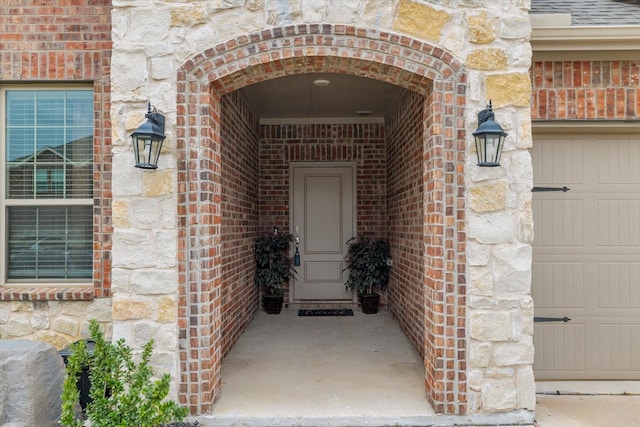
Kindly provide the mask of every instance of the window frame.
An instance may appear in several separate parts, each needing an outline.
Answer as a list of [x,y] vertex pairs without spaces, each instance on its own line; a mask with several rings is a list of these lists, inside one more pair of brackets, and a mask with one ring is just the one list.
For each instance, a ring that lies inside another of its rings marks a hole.
[[[0,244],[3,250],[3,254],[0,258],[0,287],[33,288],[61,287],[66,286],[93,286],[94,267],[93,262],[93,252],[92,257],[91,277],[76,279],[72,278],[22,279],[8,279],[8,272],[8,236],[8,208],[12,206],[93,206],[95,197],[95,184],[92,172],[91,185],[93,189],[91,198],[23,198],[7,199],[7,164],[6,151],[7,91],[90,91],[95,101],[95,93],[93,85],[89,83],[82,84],[12,84],[0,85],[0,173],[2,177],[0,184]],[[92,135],[95,145],[95,118],[92,110]],[[95,170],[95,149],[92,145],[92,170]],[[95,241],[95,234],[92,230],[91,241]],[[34,185],[34,194],[37,194],[37,189]]]

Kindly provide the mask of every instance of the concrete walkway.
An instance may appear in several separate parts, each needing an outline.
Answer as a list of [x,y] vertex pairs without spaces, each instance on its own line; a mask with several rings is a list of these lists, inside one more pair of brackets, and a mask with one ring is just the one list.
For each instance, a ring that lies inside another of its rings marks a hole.
[[[262,426],[333,426],[533,426],[534,415],[529,411],[478,416],[437,416],[429,405],[424,389],[424,369],[421,358],[401,331],[389,312],[382,311],[374,315],[364,315],[356,308],[353,317],[298,317],[297,310],[289,309],[277,316],[259,312],[222,364],[222,392],[212,414],[196,418],[203,427]],[[535,419],[537,427],[640,427],[640,382],[619,381],[615,382],[538,382]]]
[[221,426],[401,426],[533,425],[533,415],[529,412],[470,417],[435,415],[425,395],[423,362],[387,310],[371,316],[363,314],[356,308],[352,317],[299,317],[295,309],[288,309],[277,315],[258,314],[223,362],[221,396],[211,415],[197,417],[202,427]]
[[572,396],[566,396],[538,395],[535,418],[538,427],[629,427],[640,426],[640,396],[617,396],[605,395],[583,396],[578,395]]
[[594,381],[590,382],[576,381],[566,381],[564,382],[537,382],[537,403],[535,417],[538,427],[629,427],[640,426],[640,381]]

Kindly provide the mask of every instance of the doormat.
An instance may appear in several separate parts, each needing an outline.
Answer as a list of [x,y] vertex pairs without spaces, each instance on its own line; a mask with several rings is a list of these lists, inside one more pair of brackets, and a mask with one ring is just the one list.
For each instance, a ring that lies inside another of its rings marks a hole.
[[298,316],[354,316],[352,309],[345,308],[343,309],[300,309],[298,312]]

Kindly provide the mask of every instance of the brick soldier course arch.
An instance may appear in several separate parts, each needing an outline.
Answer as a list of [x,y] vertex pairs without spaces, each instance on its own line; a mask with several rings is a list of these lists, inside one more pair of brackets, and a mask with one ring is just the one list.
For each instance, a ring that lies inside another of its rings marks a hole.
[[190,407],[193,414],[210,412],[221,386],[222,339],[221,254],[222,195],[221,182],[221,97],[250,84],[295,73],[330,72],[356,75],[392,83],[427,96],[423,116],[424,255],[424,341],[418,350],[424,355],[426,390],[437,413],[462,414],[466,413],[466,386],[465,219],[464,180],[465,146],[464,114],[466,75],[461,63],[445,50],[403,35],[342,25],[322,24],[306,24],[273,28],[241,36],[210,48],[185,62],[178,72],[177,101],[178,196],[179,324],[180,358],[179,400]]

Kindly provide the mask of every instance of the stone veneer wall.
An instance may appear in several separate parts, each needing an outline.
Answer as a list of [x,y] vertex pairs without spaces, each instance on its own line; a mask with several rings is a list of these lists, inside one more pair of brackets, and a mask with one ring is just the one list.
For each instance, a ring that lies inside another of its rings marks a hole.
[[254,243],[258,232],[258,190],[260,157],[259,150],[259,129],[257,121],[239,91],[223,96],[221,102],[221,173],[222,242],[221,329],[222,355],[226,354],[252,319],[258,307],[258,293],[254,283],[255,265]]
[[640,62],[631,60],[601,61],[536,61],[531,67],[531,76],[533,88],[532,101],[532,119],[537,120],[627,120],[640,118]]
[[110,69],[111,61],[111,0],[80,0],[61,2],[45,2],[34,0],[16,2],[1,2],[0,7],[0,86],[5,87],[12,85],[45,84],[83,85],[94,90],[94,193],[93,281],[81,287],[72,284],[44,287],[36,283],[17,286],[0,283],[0,334],[5,338],[25,338],[48,342],[60,349],[88,334],[88,319],[94,318],[103,323],[110,334],[111,310],[111,238],[112,229],[111,130]]
[[[530,103],[531,96],[528,0],[500,0],[492,2],[373,0],[366,2],[277,2],[269,0],[202,4],[197,2],[116,3],[113,8],[112,107],[114,142],[113,207],[119,217],[129,211],[130,224],[115,224],[113,242],[114,336],[132,338],[128,332],[140,324],[157,324],[157,307],[162,306],[178,316],[166,328],[176,341],[167,341],[161,350],[176,380],[178,398],[196,413],[208,412],[220,392],[222,279],[221,136],[221,97],[256,81],[302,72],[343,72],[386,81],[426,95],[432,89],[424,119],[425,266],[425,344],[426,390],[438,413],[510,412],[535,406],[532,360],[533,309],[530,294],[532,220],[531,216]],[[145,105],[149,100],[167,116],[167,139],[159,170],[147,174],[134,170],[127,135],[141,123]],[[509,134],[501,168],[476,168],[471,134],[477,127],[476,114],[492,98],[497,120]],[[155,223],[133,221],[144,213],[133,208],[142,201],[157,207],[163,220]],[[177,279],[174,286],[155,294],[148,293],[159,276]],[[135,265],[130,261],[141,247],[150,248],[145,265]],[[143,269],[146,275],[136,275],[136,288],[127,285],[137,271]],[[458,293],[460,284],[466,286],[466,295]],[[119,310],[139,304],[136,310]]]
[[[533,310],[530,294],[531,189],[530,132],[530,60],[528,0],[500,0],[492,2],[417,2],[412,0],[353,2],[262,2],[252,1],[223,3],[171,2],[138,3],[101,1],[60,3],[41,7],[37,1],[20,6],[0,6],[3,82],[92,81],[96,93],[94,287],[75,289],[8,288],[0,289],[0,334],[35,337],[62,345],[76,338],[89,317],[113,318],[114,335],[140,346],[149,335],[158,337],[154,362],[175,377],[174,390],[194,413],[207,412],[220,391],[221,344],[223,266],[220,96],[253,82],[294,72],[345,72],[391,82],[425,95],[433,87],[432,101],[425,115],[424,187],[425,191],[425,315],[427,392],[439,413],[502,412],[534,407],[531,342]],[[159,170],[150,173],[134,169],[128,136],[144,119],[145,106],[150,100],[167,118],[167,137]],[[475,167],[471,133],[477,127],[476,114],[492,98],[497,120],[509,133],[502,167],[489,170]],[[466,353],[457,343],[459,331],[465,331]],[[467,297],[457,294],[459,284],[467,284]]]
[[424,321],[425,301],[424,278],[425,249],[423,240],[424,230],[424,209],[423,156],[425,127],[423,121],[424,112],[427,107],[425,97],[415,92],[407,92],[399,103],[394,113],[387,122],[387,204],[389,216],[388,236],[392,251],[393,267],[390,275],[389,298],[389,308],[397,319],[401,327],[418,351],[424,356]]

